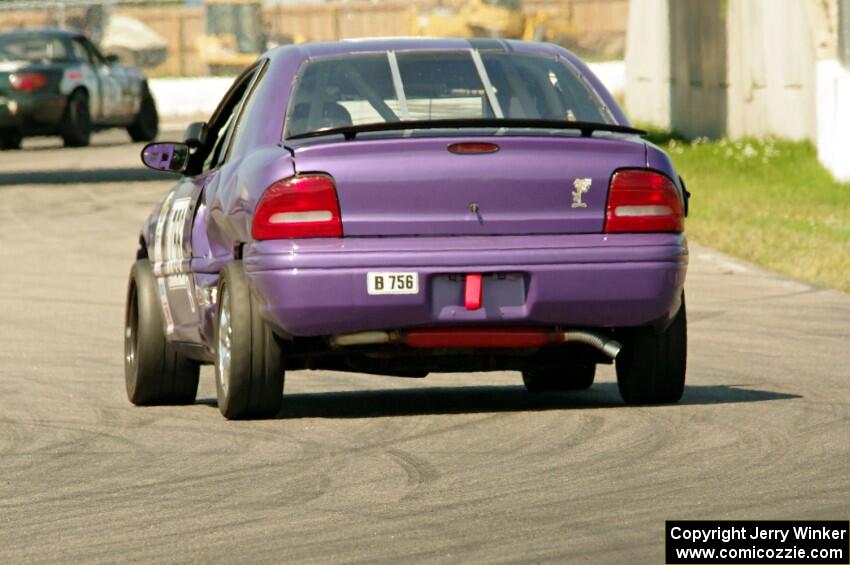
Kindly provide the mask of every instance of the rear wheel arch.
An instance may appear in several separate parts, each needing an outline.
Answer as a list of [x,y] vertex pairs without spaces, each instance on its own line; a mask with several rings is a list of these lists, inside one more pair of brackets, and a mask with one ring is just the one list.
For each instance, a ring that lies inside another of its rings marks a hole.
[[82,85],[77,85],[67,96],[66,98],[69,102],[75,94],[80,93],[84,94],[88,99],[91,104],[91,94],[86,86]]
[[88,90],[82,86],[78,86],[68,96],[66,107],[58,129],[65,145],[69,147],[83,147],[89,145],[90,136],[94,128],[94,123],[91,110],[91,100]]
[[74,96],[80,94],[84,95],[88,101],[90,115],[92,115],[92,98],[91,93],[86,85],[76,85],[73,89],[66,97],[66,105],[71,102]]
[[127,130],[133,141],[140,142],[149,142],[154,140],[159,132],[159,116],[155,101],[146,80],[142,80],[139,96],[139,108],[132,122],[127,125]]
[[147,243],[143,235],[140,235],[138,245],[136,257],[138,261],[138,259],[144,259],[149,258],[148,247]]

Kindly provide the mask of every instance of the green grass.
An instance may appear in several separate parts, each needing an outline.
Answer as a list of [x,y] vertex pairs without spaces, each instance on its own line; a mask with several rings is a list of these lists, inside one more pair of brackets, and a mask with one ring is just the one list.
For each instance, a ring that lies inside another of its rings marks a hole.
[[818,162],[815,150],[811,144],[770,139],[763,140],[717,141],[696,140],[690,142],[654,132],[648,137],[669,153],[692,194],[686,229],[689,238],[709,247],[749,260],[772,270],[800,279],[850,292],[850,183],[837,183]]

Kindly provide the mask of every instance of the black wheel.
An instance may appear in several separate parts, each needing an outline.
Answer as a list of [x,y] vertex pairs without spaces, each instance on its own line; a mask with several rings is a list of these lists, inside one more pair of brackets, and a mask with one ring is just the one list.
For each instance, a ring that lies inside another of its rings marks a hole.
[[89,96],[82,90],[76,90],[72,94],[68,101],[62,120],[61,119],[59,130],[65,146],[70,147],[83,147],[89,145],[91,133],[93,128],[89,105]]
[[14,129],[8,129],[0,130],[0,150],[13,150],[20,149],[23,137],[23,136],[19,130],[12,128]]
[[284,382],[284,351],[281,341],[259,315],[257,300],[252,295],[240,260],[229,264],[222,270],[218,290],[218,305],[216,335],[216,356],[215,367],[218,404],[221,413],[228,419],[263,418],[275,416],[281,407]]
[[620,393],[626,404],[654,404],[675,403],[680,399],[684,391],[686,372],[687,342],[687,330],[685,300],[683,295],[680,309],[669,327],[663,333],[657,333],[650,327],[631,330],[624,338],[624,346],[616,361],[617,380]]
[[576,363],[567,364],[562,370],[527,370],[522,372],[523,383],[529,392],[550,392],[584,390],[590,387],[594,382],[596,366],[591,363]]
[[157,137],[159,120],[155,101],[145,85],[140,109],[132,124],[127,127],[128,132],[133,141],[140,142],[147,142],[152,141]]
[[160,405],[193,403],[196,397],[199,379],[199,364],[185,357],[171,347],[165,339],[164,327],[156,281],[148,259],[141,259],[136,262],[131,270],[128,288],[125,318],[125,377],[128,399],[135,405]]

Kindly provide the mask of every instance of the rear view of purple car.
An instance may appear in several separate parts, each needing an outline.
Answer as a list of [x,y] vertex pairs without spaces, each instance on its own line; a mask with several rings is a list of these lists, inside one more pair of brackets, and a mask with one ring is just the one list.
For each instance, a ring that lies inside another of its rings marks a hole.
[[137,405],[193,403],[201,364],[214,363],[219,407],[226,418],[272,417],[280,410],[286,370],[321,369],[416,377],[435,372],[517,370],[530,392],[580,390],[592,386],[597,363],[615,363],[620,393],[628,404],[677,402],[685,389],[686,321],[683,287],[689,254],[683,228],[688,196],[667,155],[643,139],[594,75],[574,55],[554,45],[495,40],[387,39],[285,46],[269,52],[238,77],[208,123],[191,124],[182,143],[154,143],[143,149],[143,161],[152,168],[184,174],[143,225],[128,288],[125,335],[126,388],[130,401]]

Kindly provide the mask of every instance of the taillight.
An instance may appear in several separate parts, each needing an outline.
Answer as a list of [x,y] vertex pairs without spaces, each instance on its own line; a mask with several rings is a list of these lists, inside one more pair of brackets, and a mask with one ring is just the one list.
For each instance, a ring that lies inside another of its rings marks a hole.
[[41,89],[47,85],[47,75],[43,73],[17,73],[10,75],[9,79],[12,90],[21,91],[29,91]]
[[342,237],[342,227],[340,211],[334,182],[329,176],[320,174],[309,174],[296,176],[276,182],[267,188],[260,201],[254,214],[252,234],[256,240],[273,239],[332,237]]
[[623,170],[614,174],[609,190],[605,228],[605,233],[626,232],[682,232],[684,228],[684,216],[678,192],[672,181],[661,173],[645,170]]

